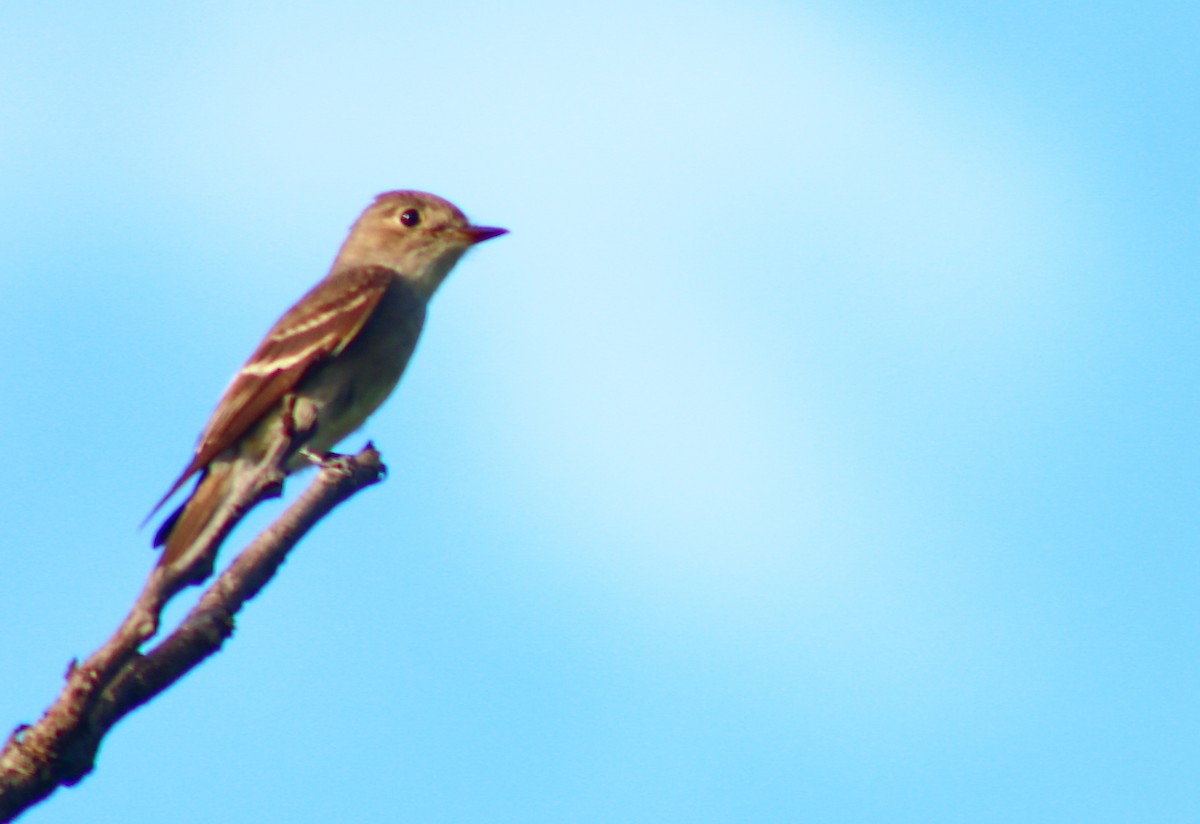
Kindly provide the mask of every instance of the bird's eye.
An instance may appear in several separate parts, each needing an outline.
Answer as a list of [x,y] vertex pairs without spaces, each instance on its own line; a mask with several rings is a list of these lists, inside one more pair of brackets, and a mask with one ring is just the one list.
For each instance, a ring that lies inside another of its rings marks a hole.
[[420,212],[416,209],[408,209],[400,214],[400,222],[406,227],[411,228],[417,226],[420,222]]

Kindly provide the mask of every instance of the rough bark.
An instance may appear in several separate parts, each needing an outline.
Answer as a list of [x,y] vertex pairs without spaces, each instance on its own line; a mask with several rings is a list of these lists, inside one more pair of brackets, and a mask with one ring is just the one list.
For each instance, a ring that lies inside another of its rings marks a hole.
[[339,456],[323,464],[309,487],[214,579],[181,624],[147,652],[140,648],[156,634],[163,607],[181,590],[210,576],[219,545],[242,517],[259,501],[279,494],[282,478],[274,472],[250,480],[242,505],[231,509],[192,552],[186,570],[155,567],[132,609],[112,636],[81,664],[72,663],[60,694],[36,723],[17,727],[0,751],[0,822],[8,822],[61,787],[79,783],[94,767],[96,754],[105,736],[121,718],[158,695],[217,650],[231,636],[237,611],[269,582],[292,548],[320,519],[357,492],[381,480],[386,471],[378,452],[369,444],[355,456]]

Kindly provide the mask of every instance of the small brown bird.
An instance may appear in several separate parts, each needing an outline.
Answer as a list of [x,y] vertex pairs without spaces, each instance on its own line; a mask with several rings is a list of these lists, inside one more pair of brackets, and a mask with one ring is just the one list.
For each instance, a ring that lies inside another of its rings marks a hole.
[[164,522],[155,535],[154,546],[165,546],[159,566],[178,562],[237,490],[239,471],[259,467],[288,438],[282,469],[290,473],[305,467],[363,424],[395,388],[414,350],[430,298],[466,250],[473,245],[506,233],[505,229],[471,225],[457,207],[436,196],[418,191],[397,191],[380,194],[354,223],[328,274],[277,321],[229,385],[200,436],[191,461],[147,519],[151,518],[196,472],[201,478],[188,499]]

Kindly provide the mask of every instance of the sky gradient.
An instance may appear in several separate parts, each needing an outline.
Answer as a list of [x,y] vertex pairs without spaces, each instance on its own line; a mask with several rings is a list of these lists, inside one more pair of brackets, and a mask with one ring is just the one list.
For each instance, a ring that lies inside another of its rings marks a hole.
[[30,812],[22,821],[819,822],[1196,822],[1200,748],[1200,516],[1199,357],[1200,7],[1186,4],[631,3],[250,3],[55,3],[0,11],[0,342],[10,357],[0,375],[6,597],[0,609],[0,724],[34,721],[55,695],[68,660],[89,653],[118,623],[155,559],[136,525],[182,467],[219,392],[274,319],[324,273],[351,221],[378,191],[421,187],[453,200],[474,221],[512,231],[468,254],[434,301],[421,345],[396,395],[345,448],[375,441],[391,475],[325,520],[243,615],[225,650],[110,734],[93,775]]

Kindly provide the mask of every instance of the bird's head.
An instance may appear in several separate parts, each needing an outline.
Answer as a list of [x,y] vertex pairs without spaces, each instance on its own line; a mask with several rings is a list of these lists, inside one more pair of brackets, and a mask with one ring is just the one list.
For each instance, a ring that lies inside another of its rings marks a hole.
[[428,300],[463,253],[473,245],[506,233],[505,229],[472,225],[457,207],[440,197],[424,192],[404,190],[381,193],[363,212],[353,226],[334,263],[334,270],[370,265],[383,266],[394,270]]

